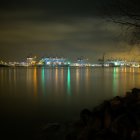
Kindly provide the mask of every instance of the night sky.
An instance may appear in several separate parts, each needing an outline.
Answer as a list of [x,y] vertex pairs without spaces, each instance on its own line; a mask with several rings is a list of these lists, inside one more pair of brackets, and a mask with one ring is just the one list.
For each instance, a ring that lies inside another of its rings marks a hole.
[[30,55],[34,56],[35,54],[37,57],[50,56],[67,57],[74,60],[78,57],[82,56],[88,58],[91,62],[96,61],[105,53],[107,58],[113,57],[117,57],[126,58],[131,55],[132,56],[140,54],[137,45],[133,50],[127,42],[127,38],[123,27],[110,21],[108,17],[104,15],[108,11],[115,13],[113,9],[110,6],[111,0],[19,0],[5,0],[0,2],[0,59],[7,61],[22,61],[26,60],[26,57]]

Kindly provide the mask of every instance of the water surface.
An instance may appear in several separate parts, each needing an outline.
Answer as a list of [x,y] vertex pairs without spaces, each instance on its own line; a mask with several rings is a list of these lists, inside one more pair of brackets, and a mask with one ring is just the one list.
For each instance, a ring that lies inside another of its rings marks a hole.
[[79,118],[79,113],[83,108],[87,108],[92,109],[96,105],[100,103],[104,100],[109,99],[115,96],[124,96],[126,91],[128,91],[134,87],[140,87],[140,81],[139,83],[140,75],[140,69],[138,68],[89,68],[48,68],[42,67],[40,68],[35,67],[31,68],[0,68],[0,106],[1,116],[4,121],[4,127],[7,125],[8,130],[11,127],[16,130],[28,127],[30,132],[30,127],[38,126],[47,122],[54,122],[63,121],[74,120]]

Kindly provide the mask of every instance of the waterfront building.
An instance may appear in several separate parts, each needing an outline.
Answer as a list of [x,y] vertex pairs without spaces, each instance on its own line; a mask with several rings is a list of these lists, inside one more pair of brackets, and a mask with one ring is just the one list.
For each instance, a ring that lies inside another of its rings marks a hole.
[[34,57],[28,57],[27,60],[27,65],[29,66],[36,65],[36,56]]
[[119,66],[117,67],[122,66],[126,66],[126,61],[124,60],[108,60],[104,62],[104,65],[107,66],[116,66],[114,67]]
[[72,63],[71,66],[81,67],[90,66],[92,65],[89,63],[87,58],[78,58],[76,62]]
[[38,63],[38,65],[42,65],[51,66],[69,66],[70,64],[70,63],[66,58],[60,57],[62,58],[54,57],[45,57],[47,58],[42,58]]

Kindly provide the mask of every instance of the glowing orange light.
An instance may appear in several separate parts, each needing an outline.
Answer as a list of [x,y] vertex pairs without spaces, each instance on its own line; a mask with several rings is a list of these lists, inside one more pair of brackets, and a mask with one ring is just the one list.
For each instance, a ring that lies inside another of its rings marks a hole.
[[36,97],[37,93],[37,71],[35,66],[33,75],[34,87],[34,94]]

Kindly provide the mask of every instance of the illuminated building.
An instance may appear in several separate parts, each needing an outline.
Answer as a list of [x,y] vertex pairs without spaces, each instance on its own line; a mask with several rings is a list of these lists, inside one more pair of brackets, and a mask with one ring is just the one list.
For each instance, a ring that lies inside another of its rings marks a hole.
[[119,66],[117,67],[122,66],[126,66],[126,61],[120,60],[109,60],[104,62],[104,66],[114,66],[116,67]]
[[80,58],[78,58],[76,62],[70,65],[73,66],[80,67],[91,66],[88,61],[88,59]]
[[52,66],[69,66],[70,64],[70,62],[64,58],[52,57],[46,57],[48,58],[43,58],[39,61],[38,65]]
[[30,66],[37,64],[36,63],[36,56],[34,57],[28,57],[27,60],[27,65]]

